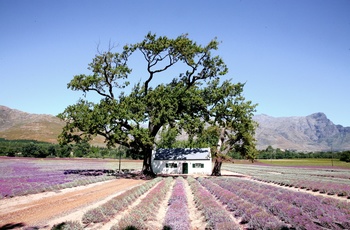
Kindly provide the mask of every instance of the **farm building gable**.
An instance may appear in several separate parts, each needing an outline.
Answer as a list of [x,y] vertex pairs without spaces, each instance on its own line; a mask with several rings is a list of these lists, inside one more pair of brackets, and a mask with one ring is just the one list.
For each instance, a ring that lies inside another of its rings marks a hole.
[[210,148],[195,148],[191,149],[187,148],[176,148],[174,149],[159,149],[153,152],[152,165],[153,169],[155,173],[176,174],[210,174],[212,166]]

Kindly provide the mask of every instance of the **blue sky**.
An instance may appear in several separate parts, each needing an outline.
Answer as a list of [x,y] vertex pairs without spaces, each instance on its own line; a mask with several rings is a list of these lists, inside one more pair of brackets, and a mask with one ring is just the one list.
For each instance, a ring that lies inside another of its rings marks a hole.
[[[306,116],[316,112],[324,112],[332,122],[350,127],[350,0],[278,0],[202,1],[132,0],[118,1],[64,0],[40,1],[0,0],[0,77],[1,81],[0,94],[0,105],[31,113],[56,115],[64,110],[67,106],[76,102],[82,94],[67,89],[66,85],[75,75],[90,72],[86,69],[97,51],[97,44],[103,50],[107,49],[110,43],[115,45],[116,53],[124,44],[140,42],[149,31],[174,38],[183,33],[188,33],[190,38],[204,45],[215,37],[222,43],[217,51],[229,67],[229,72],[225,79],[232,78],[234,82],[246,82],[244,96],[258,105],[257,114],[265,114],[276,117]],[[136,73],[145,67],[137,61],[132,67]]]

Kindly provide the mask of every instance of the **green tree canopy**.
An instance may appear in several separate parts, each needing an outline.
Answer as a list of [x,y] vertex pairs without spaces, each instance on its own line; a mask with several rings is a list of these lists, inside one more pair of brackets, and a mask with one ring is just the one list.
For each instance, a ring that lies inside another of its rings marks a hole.
[[[219,43],[215,38],[205,46],[199,45],[183,34],[174,39],[150,33],[139,43],[125,45],[120,53],[106,52],[97,54],[89,66],[90,75],[83,74],[75,76],[68,85],[69,89],[81,91],[85,94],[95,92],[101,97],[100,102],[92,102],[81,98],[76,104],[68,106],[59,116],[66,124],[59,138],[60,143],[79,142],[89,140],[96,135],[104,136],[108,146],[113,146],[117,144],[128,147],[132,151],[143,156],[143,174],[153,175],[151,164],[151,158],[156,136],[162,127],[169,125],[185,131],[192,137],[203,130],[205,124],[214,118],[214,122],[219,125],[235,123],[227,120],[221,122],[221,119],[228,119],[230,115],[238,115],[240,123],[249,122],[249,119],[243,120],[246,110],[240,110],[239,106],[243,99],[241,95],[243,88],[243,84],[234,84],[229,81],[220,82],[219,77],[227,73],[227,67],[221,58],[212,54],[218,47]],[[127,64],[135,53],[140,53],[145,63],[146,75],[142,76],[144,80],[137,83],[131,88],[130,83],[132,70]],[[245,124],[230,125],[235,128],[235,141],[244,142],[250,137],[239,135]],[[231,109],[229,113],[220,114],[226,108]],[[163,83],[159,84],[154,83],[155,79]],[[244,106],[255,106],[244,102]],[[174,77],[173,71],[178,72]],[[240,100],[231,100],[236,97]]]

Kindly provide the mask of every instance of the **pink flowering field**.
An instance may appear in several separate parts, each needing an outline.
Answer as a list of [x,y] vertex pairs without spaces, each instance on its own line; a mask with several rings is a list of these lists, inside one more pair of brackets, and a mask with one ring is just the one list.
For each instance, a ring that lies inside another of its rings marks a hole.
[[[0,157],[0,198],[12,197],[22,195],[38,193],[46,191],[50,191],[103,181],[115,178],[115,176],[111,176],[119,167],[119,161],[114,159],[61,159],[49,158],[45,159],[31,158],[18,158]],[[121,165],[121,169],[133,169],[140,170],[143,162],[133,161],[123,161]]]

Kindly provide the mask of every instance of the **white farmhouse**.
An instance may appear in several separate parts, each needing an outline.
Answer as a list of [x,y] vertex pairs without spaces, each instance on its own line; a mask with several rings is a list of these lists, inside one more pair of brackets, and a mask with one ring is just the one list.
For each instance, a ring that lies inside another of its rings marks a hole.
[[212,161],[211,157],[210,148],[195,148],[191,149],[187,148],[177,148],[175,149],[158,149],[155,151],[153,151],[152,160],[152,168],[155,173],[168,174],[205,174],[210,175],[212,168]]

